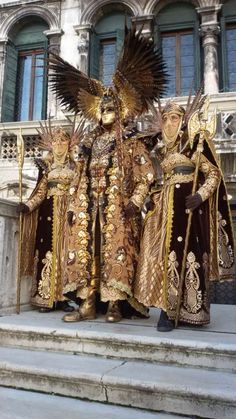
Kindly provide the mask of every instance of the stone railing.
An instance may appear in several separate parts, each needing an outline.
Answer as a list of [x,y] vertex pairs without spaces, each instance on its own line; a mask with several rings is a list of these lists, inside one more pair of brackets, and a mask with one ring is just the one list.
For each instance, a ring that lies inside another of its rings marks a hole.
[[[16,213],[16,204],[5,200],[0,199],[0,315],[16,312],[16,300],[17,278],[17,266],[18,248],[19,226],[18,217]],[[23,278],[21,285],[21,309],[25,310],[30,308],[29,302],[30,300],[30,291],[31,281],[27,278]]]

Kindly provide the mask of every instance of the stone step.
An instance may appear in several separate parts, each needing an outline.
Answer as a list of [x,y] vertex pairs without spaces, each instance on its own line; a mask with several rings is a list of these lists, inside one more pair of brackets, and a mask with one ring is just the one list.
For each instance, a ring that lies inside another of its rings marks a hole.
[[[61,320],[62,312],[56,312],[41,314],[36,311],[25,312],[20,315],[7,316],[0,318],[0,340],[2,345],[21,348],[80,354],[88,354],[123,359],[142,360],[148,362],[158,362],[195,367],[217,369],[231,372],[236,370],[236,329],[231,307],[215,306],[220,308],[222,314],[220,318],[215,307],[215,316],[211,325],[202,329],[180,328],[169,333],[158,333],[154,327],[158,316],[157,310],[151,310],[150,319],[124,320],[117,324],[106,324],[103,318],[93,321],[77,323],[63,323]],[[231,318],[232,327],[228,330],[221,327],[220,321],[226,317],[229,323]]]
[[236,419],[236,375],[228,372],[206,370],[202,369],[159,364],[152,364],[147,362],[127,361],[90,356],[27,350],[4,347],[0,349],[0,385],[2,386],[60,395],[118,405],[144,409],[151,411],[202,417]]
[[129,408],[119,406],[109,405],[102,403],[74,399],[58,396],[13,389],[0,387],[0,403],[1,419],[63,419],[67,418],[72,419],[153,419],[186,419],[186,416],[182,416],[163,413],[151,413],[141,409]]

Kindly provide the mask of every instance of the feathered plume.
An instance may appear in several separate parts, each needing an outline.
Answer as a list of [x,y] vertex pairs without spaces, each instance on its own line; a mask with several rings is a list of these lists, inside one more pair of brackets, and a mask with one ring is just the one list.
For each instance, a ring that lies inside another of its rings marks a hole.
[[[167,81],[167,73],[160,52],[154,50],[154,42],[140,35],[142,30],[136,31],[136,26],[133,24],[130,30],[125,27],[125,39],[123,49],[115,72],[113,76],[113,85],[109,87],[119,99],[120,107],[120,111],[122,119],[126,117],[140,115],[148,110],[152,106],[152,102],[157,100],[163,94]],[[77,113],[83,114],[85,118],[98,122],[100,117],[100,108],[101,100],[108,90],[100,81],[91,78],[65,61],[57,55],[50,53],[50,57],[47,59],[49,71],[49,80],[56,95],[63,105]]]
[[69,151],[71,151],[75,146],[79,145],[79,144],[84,136],[85,129],[85,119],[81,119],[79,123],[78,123],[76,127],[76,118],[75,116],[72,127],[70,140],[69,147]]
[[130,30],[126,29],[126,35],[124,45],[113,79],[114,86],[125,106],[127,115],[139,115],[148,111],[151,106],[153,101],[157,101],[162,95],[165,89],[167,82],[167,72],[160,52],[155,50],[153,41],[142,36],[142,28],[136,32],[136,26],[134,23]]
[[185,124],[187,125],[189,120],[191,116],[197,109],[200,110],[203,106],[206,100],[207,96],[203,94],[204,89],[202,84],[198,90],[192,102],[191,103],[192,93],[192,88],[190,91],[186,108],[184,120]]
[[[102,83],[97,80],[90,78],[85,74],[64,60],[59,56],[50,52],[50,58],[47,59],[49,72],[49,81],[50,81],[52,90],[60,101],[62,105],[66,106],[68,110],[73,110],[76,114],[80,113],[84,114],[84,110],[88,111],[84,102],[89,102],[89,105],[93,107],[93,101],[97,102],[104,94]],[[87,96],[84,101],[85,92]],[[90,99],[88,100],[88,94]]]
[[40,129],[37,129],[38,135],[39,133],[40,139],[38,145],[40,149],[46,150],[50,152],[52,151],[52,143],[55,136],[60,135],[67,137],[69,146],[68,150],[71,151],[75,146],[79,144],[83,137],[85,131],[84,127],[85,123],[85,118],[81,119],[76,127],[76,115],[73,122],[70,126],[60,127],[51,127],[51,121],[49,117],[48,125],[45,120],[44,126],[40,121]]

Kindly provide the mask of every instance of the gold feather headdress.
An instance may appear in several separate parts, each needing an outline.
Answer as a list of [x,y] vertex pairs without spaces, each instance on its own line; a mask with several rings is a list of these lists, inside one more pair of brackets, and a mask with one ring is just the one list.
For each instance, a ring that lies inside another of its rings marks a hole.
[[68,151],[72,151],[75,146],[79,144],[84,134],[84,128],[85,120],[83,119],[76,125],[76,117],[74,120],[69,126],[64,127],[58,126],[60,127],[52,127],[50,117],[47,125],[46,120],[44,124],[40,122],[40,129],[37,129],[38,133],[40,136],[40,140],[38,146],[43,149],[51,152],[53,147],[52,148],[52,143],[58,138],[62,138],[68,140]]
[[136,27],[134,23],[129,31],[126,27],[125,30],[125,39],[123,49],[118,62],[117,67],[112,79],[112,84],[108,89],[99,81],[91,78],[65,61],[57,55],[50,53],[48,60],[49,78],[52,88],[62,105],[66,106],[68,110],[72,110],[77,114],[82,114],[85,118],[99,123],[100,117],[100,107],[104,95],[112,96],[119,108],[120,118],[133,117],[141,114],[147,111],[152,106],[152,102],[156,100],[163,94],[167,80],[167,76],[165,68],[160,52],[155,50],[153,41],[146,38],[141,35],[142,28],[136,32]]
[[101,104],[105,97],[109,97],[113,100],[116,117],[116,136],[118,156],[118,163],[121,173],[123,173],[122,121],[127,118],[132,118],[142,114],[153,108],[153,101],[158,100],[164,91],[167,80],[167,73],[160,52],[155,50],[153,41],[141,36],[142,28],[137,32],[136,25],[132,24],[131,29],[125,28],[125,39],[122,52],[119,59],[116,70],[112,78],[112,85],[107,88],[99,81],[91,78],[74,67],[57,55],[51,54],[48,59],[49,77],[53,91],[62,104],[77,114],[83,115],[85,118],[98,123],[101,118]]

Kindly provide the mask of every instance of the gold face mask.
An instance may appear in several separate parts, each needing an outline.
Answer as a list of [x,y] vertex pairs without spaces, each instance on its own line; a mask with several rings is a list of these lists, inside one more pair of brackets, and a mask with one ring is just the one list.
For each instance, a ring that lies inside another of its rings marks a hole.
[[166,144],[168,148],[172,147],[175,143],[179,134],[180,134],[181,129],[183,121],[184,113],[184,109],[174,102],[170,102],[166,105],[166,109],[163,111],[162,118],[162,129],[163,139]]
[[114,104],[112,100],[107,100],[109,101],[103,101],[103,102],[101,106],[101,117],[102,125],[105,126],[112,125],[115,121],[116,117],[115,115],[115,111]]
[[52,139],[52,150],[54,158],[55,161],[60,162],[65,161],[66,156],[67,156],[69,145],[69,140],[68,138],[63,131],[60,130],[55,133]]

